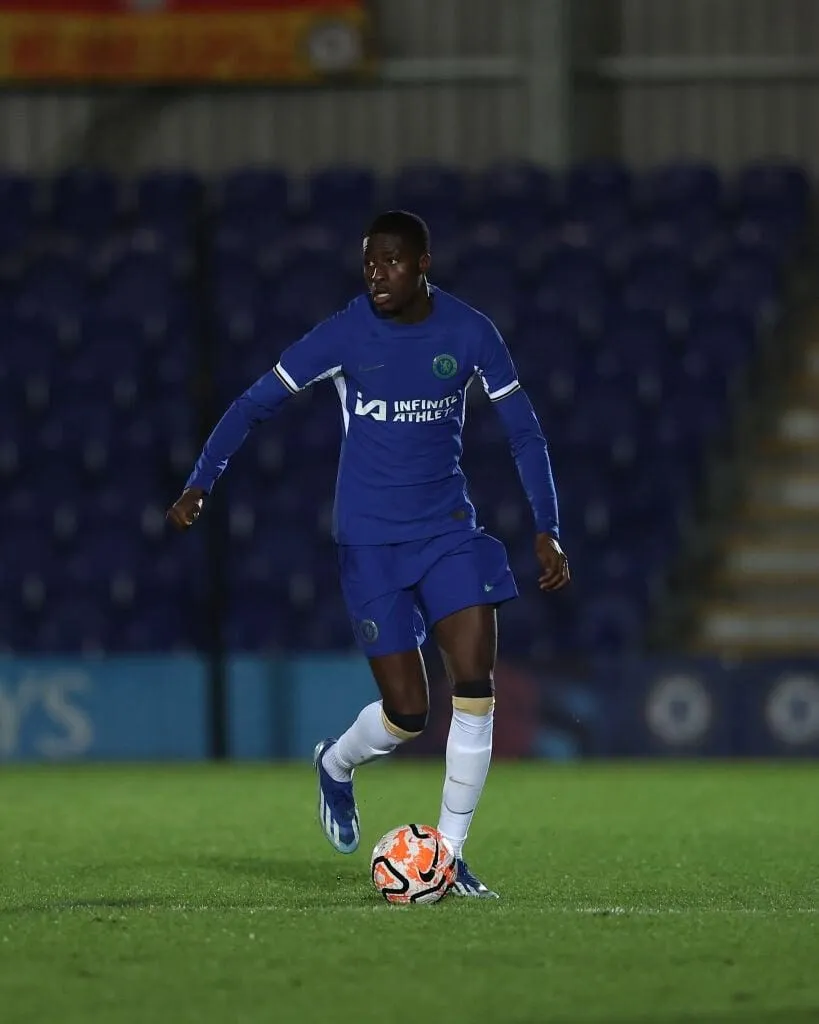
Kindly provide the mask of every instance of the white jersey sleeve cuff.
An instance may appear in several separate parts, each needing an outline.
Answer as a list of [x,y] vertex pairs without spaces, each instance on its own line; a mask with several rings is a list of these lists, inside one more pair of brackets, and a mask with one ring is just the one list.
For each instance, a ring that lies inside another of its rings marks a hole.
[[487,387],[487,393],[490,400],[494,402],[505,398],[521,388],[518,380],[513,380],[512,382],[494,391],[489,391]]
[[299,392],[300,388],[279,362],[274,367],[274,372],[283,384],[291,393],[295,394]]

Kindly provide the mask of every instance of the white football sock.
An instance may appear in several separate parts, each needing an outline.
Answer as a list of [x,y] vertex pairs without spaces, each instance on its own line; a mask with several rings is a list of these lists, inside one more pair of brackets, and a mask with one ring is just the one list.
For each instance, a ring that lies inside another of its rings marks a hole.
[[456,857],[460,858],[473,816],[482,792],[487,775],[491,758],[493,723],[493,710],[484,715],[473,715],[454,708],[446,750],[446,770],[438,829],[453,849]]
[[337,742],[323,755],[322,764],[332,779],[341,782],[350,782],[354,768],[390,753],[410,735],[397,735],[400,730],[393,732],[386,727],[381,701],[366,706],[355,721],[339,738]]

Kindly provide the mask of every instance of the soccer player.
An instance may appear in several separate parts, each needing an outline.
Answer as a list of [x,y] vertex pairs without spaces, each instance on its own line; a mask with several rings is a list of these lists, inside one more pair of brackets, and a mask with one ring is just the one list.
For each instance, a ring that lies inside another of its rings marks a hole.
[[569,581],[568,563],[559,543],[557,502],[546,441],[503,341],[489,318],[428,282],[430,239],[426,224],[411,212],[390,211],[375,218],[362,243],[366,292],[283,351],[278,362],[231,405],[213,431],[168,519],[185,530],[198,518],[205,498],[252,427],[270,418],[284,399],[319,381],[331,379],[340,397],[343,433],[335,500],[333,536],[337,544],[341,586],[357,643],[366,656],[382,699],[366,706],[341,737],[325,739],[315,749],[320,825],[338,852],[351,854],[359,846],[360,828],[352,781],[355,768],[384,756],[423,732],[428,718],[428,681],[420,649],[429,628],[440,650],[452,688],[453,707],[438,828],[458,858],[455,894],[476,897],[497,897],[467,867],[462,850],[489,770],[492,742],[498,605],[518,596],[503,544],[479,528],[460,465],[466,389],[477,375],[501,418],[533,513],[540,589],[551,592]]

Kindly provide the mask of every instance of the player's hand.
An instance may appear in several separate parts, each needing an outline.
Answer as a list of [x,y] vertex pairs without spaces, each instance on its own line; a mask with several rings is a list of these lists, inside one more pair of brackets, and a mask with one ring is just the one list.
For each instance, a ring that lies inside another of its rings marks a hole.
[[558,541],[548,533],[540,533],[536,535],[535,546],[536,556],[541,565],[542,573],[538,580],[539,588],[543,591],[551,591],[559,589],[569,582],[570,576],[567,557],[562,550]]
[[177,530],[186,530],[196,521],[201,513],[205,496],[205,492],[198,488],[186,488],[182,494],[166,513],[166,518]]

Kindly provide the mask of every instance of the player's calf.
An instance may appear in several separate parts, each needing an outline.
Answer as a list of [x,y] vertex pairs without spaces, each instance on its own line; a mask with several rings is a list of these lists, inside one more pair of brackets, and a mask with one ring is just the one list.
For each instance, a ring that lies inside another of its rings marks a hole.
[[482,793],[491,759],[494,707],[494,687],[491,677],[482,680],[455,683],[453,689],[453,710],[446,751],[446,769],[438,828],[452,848],[456,858],[460,859],[473,817]]

